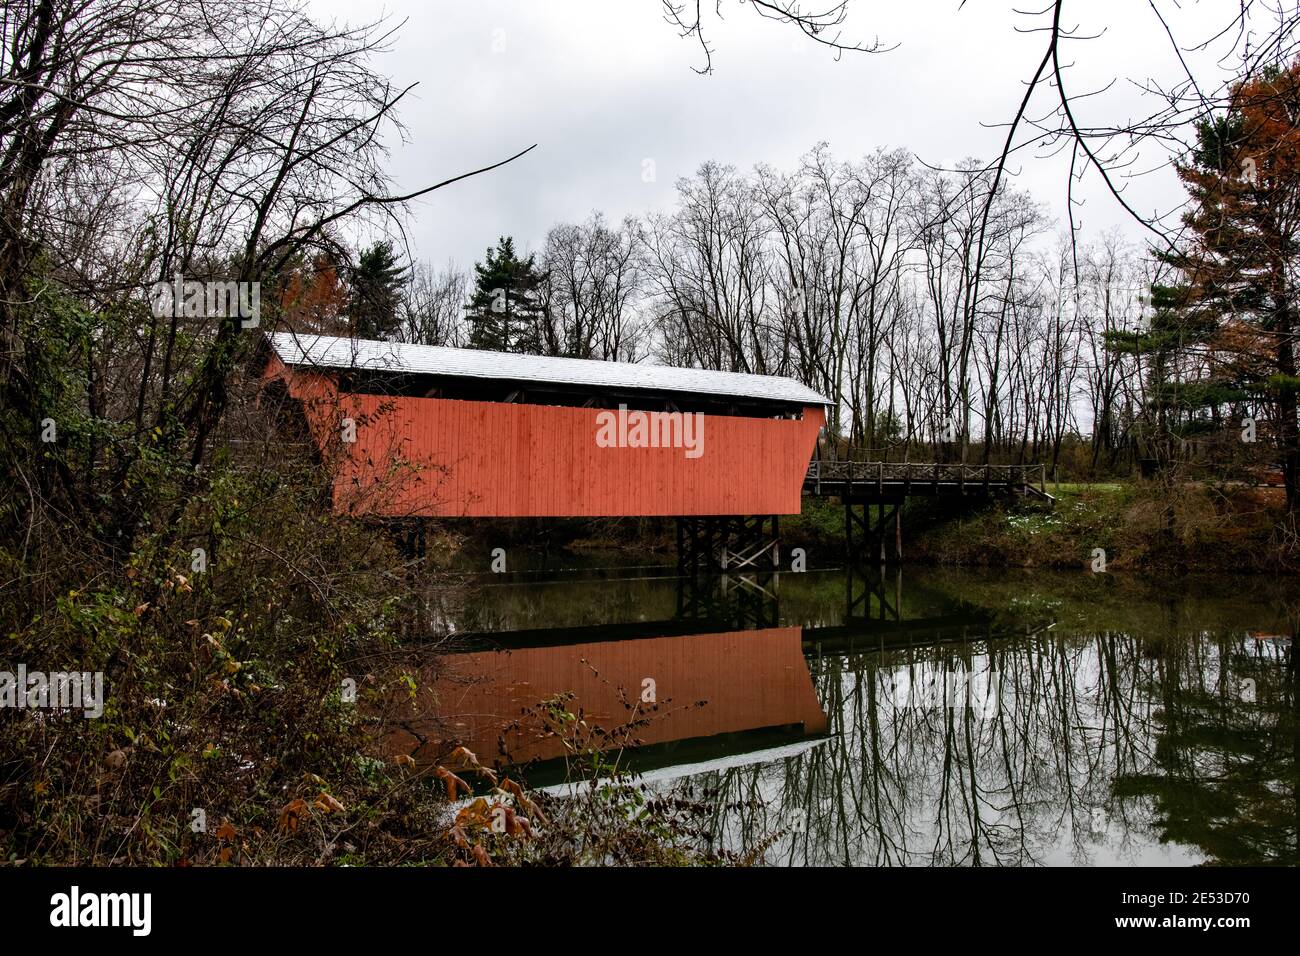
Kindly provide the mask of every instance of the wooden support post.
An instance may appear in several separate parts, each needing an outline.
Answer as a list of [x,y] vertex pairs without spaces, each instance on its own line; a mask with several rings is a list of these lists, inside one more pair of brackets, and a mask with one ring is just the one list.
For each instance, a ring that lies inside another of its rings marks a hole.
[[852,504],[847,496],[843,500],[845,515],[844,519],[845,539],[845,557],[847,562],[851,562],[854,557],[853,539],[852,528],[853,523]]
[[777,571],[781,570],[781,558],[780,539],[779,516],[773,515],[771,518],[772,526],[771,530],[772,544],[772,570]]
[[902,560],[902,524],[901,520],[902,506],[900,502],[895,509],[895,548],[894,559],[896,563],[901,564]]

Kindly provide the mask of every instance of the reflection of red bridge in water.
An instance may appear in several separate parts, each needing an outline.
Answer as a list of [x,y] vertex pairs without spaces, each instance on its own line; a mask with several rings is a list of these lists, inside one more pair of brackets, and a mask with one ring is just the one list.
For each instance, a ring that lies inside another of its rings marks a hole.
[[[393,753],[410,753],[420,762],[435,760],[446,752],[449,739],[469,747],[485,765],[504,766],[556,760],[566,755],[564,739],[546,731],[537,711],[540,702],[564,693],[575,695],[564,707],[607,733],[624,726],[633,718],[647,717],[613,746],[672,747],[674,763],[690,752],[711,753],[756,749],[765,743],[797,741],[826,734],[827,718],[818,699],[804,655],[799,626],[477,651],[446,656],[437,680],[421,686],[413,713],[441,715],[436,719],[408,720],[406,728],[392,731],[385,746]],[[640,701],[648,679],[652,681],[656,705]]]
[[[547,729],[540,707],[548,699],[572,694],[563,707],[602,732],[589,739],[592,749],[619,750],[640,771],[667,767],[674,776],[689,766],[719,761],[748,763],[816,744],[835,731],[818,692],[818,660],[865,657],[882,667],[907,666],[988,652],[991,643],[1029,639],[1052,625],[1051,618],[1037,615],[1008,616],[960,603],[936,605],[930,597],[920,617],[902,614],[901,574],[846,574],[843,613],[815,626],[781,626],[776,587],[762,594],[762,608],[749,601],[758,591],[720,588],[721,581],[676,580],[678,616],[667,620],[556,626],[514,631],[462,634],[434,672],[418,677],[416,700],[395,699],[386,714],[385,746],[390,754],[409,754],[422,763],[438,762],[460,744],[475,752],[484,764],[499,767],[525,765],[530,784],[542,785],[564,779],[565,739]],[[653,681],[656,710],[640,700],[648,679]],[[642,716],[648,718],[624,735],[616,731]],[[833,691],[834,676],[821,692]]]
[[834,496],[844,501],[850,546],[855,525],[866,556],[901,557],[900,501],[911,495],[1045,494],[1040,468],[899,463],[811,462],[829,400],[790,378],[390,343],[284,332],[269,337],[265,376],[301,410],[301,423],[333,471],[333,504],[336,512],[392,519],[635,516],[675,516],[681,519],[680,557],[689,568],[779,567],[776,515],[800,513],[802,495]]

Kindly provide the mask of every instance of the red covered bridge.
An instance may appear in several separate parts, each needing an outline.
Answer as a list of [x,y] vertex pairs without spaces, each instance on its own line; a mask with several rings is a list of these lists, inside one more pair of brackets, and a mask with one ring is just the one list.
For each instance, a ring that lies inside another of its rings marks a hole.
[[391,517],[734,516],[798,514],[804,481],[829,400],[792,379],[650,365],[530,356],[283,332],[270,336],[266,374],[300,405],[308,432],[334,471],[334,508],[340,512]]

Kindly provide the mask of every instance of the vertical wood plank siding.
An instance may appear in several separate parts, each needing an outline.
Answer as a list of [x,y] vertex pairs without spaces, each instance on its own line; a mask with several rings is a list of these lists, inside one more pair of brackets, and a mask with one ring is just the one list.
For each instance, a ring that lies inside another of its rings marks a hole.
[[[825,414],[821,407],[806,407],[800,420],[703,415],[703,455],[688,459],[683,448],[604,448],[597,445],[598,409],[339,393],[328,374],[288,369],[273,358],[266,375],[285,378],[290,395],[302,402],[306,418],[325,459],[335,470],[334,503],[337,512],[393,516],[512,517],[791,514],[799,513],[802,484]],[[356,444],[340,443],[340,421],[347,416],[356,422]]]

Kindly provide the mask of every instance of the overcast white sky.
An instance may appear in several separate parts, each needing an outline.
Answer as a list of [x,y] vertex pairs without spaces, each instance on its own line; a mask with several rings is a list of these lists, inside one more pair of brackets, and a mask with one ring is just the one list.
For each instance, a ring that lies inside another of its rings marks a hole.
[[[557,222],[581,220],[598,208],[612,220],[673,205],[675,181],[711,158],[745,169],[760,161],[788,168],[817,141],[828,141],[837,157],[850,158],[880,146],[907,148],[931,164],[948,165],[970,155],[988,159],[999,148],[1005,132],[987,126],[1009,120],[1044,49],[1044,35],[1015,31],[1042,22],[1017,14],[1005,0],[940,0],[852,0],[845,35],[897,45],[891,53],[834,55],[793,29],[761,18],[739,0],[722,0],[723,21],[708,17],[715,72],[705,77],[691,71],[703,63],[699,48],[663,20],[659,0],[433,0],[398,2],[364,11],[341,0],[311,0],[318,15],[354,22],[384,14],[403,24],[392,46],[374,65],[399,84],[420,83],[400,111],[410,142],[394,145],[391,166],[398,190],[410,191],[538,144],[533,152],[507,167],[438,191],[415,206],[408,230],[415,257],[439,264],[451,259],[468,268],[500,234],[514,235],[524,249],[540,250],[546,231]],[[1066,7],[1066,18],[1085,34],[1105,30],[1102,39],[1072,45],[1075,66],[1066,82],[1081,91],[1121,78],[1110,94],[1079,103],[1087,119],[1117,123],[1150,107],[1126,78],[1176,80],[1180,68],[1162,28],[1144,0],[1081,0]],[[1159,0],[1185,46],[1205,39],[1231,17],[1236,0],[1182,0],[1183,10]],[[1062,161],[1024,157],[1015,180],[1063,218],[1065,177]],[[1079,189],[1087,204],[1076,214],[1088,235],[1120,223],[1136,240],[1141,234],[1092,176]],[[1173,174],[1166,170],[1131,183],[1126,197],[1140,210],[1167,209],[1182,198]],[[642,179],[644,161],[654,162],[654,182]]]

